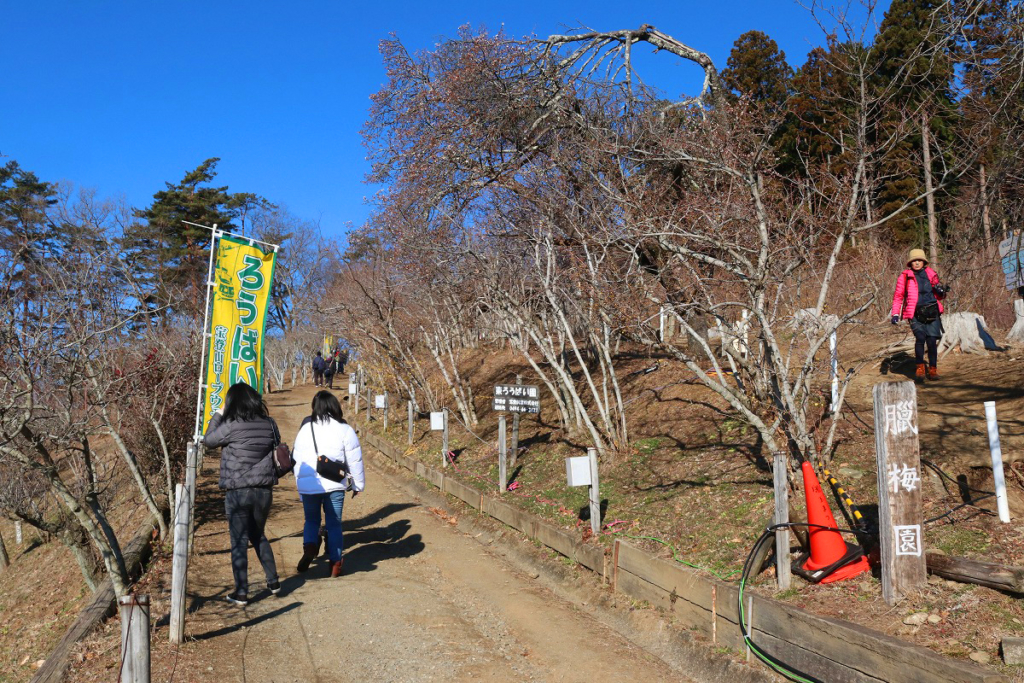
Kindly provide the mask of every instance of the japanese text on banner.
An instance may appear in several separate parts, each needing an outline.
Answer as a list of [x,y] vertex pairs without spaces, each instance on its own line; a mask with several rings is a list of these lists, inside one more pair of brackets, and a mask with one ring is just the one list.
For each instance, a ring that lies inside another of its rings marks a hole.
[[204,433],[214,412],[222,406],[227,389],[234,383],[244,382],[261,391],[263,348],[266,318],[275,264],[275,255],[245,241],[221,236],[217,244],[216,263],[213,277],[212,308],[210,319],[211,340],[207,365],[203,428]]

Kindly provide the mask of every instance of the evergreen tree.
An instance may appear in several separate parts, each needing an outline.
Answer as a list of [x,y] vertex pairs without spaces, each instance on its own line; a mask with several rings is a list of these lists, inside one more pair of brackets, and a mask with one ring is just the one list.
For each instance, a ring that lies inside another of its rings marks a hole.
[[722,71],[722,80],[735,95],[746,98],[752,102],[768,106],[774,110],[780,109],[787,100],[790,90],[790,80],[793,74],[791,67],[787,64],[784,52],[780,50],[776,42],[763,32],[754,30],[745,33],[736,40],[727,62],[727,68]]
[[[878,194],[875,201],[880,215],[886,215],[913,203],[887,223],[892,241],[902,245],[922,245],[925,240],[924,202],[914,200],[925,192],[923,158],[923,133],[927,133],[933,147],[945,150],[952,136],[955,114],[951,85],[953,68],[941,21],[942,0],[894,0],[884,17],[874,47],[875,67],[872,86],[879,101],[888,103],[878,122],[876,139],[883,150],[879,171]],[[932,150],[931,173],[940,176],[944,159]]]
[[268,205],[264,199],[249,193],[229,194],[227,186],[213,186],[218,158],[210,158],[188,173],[177,184],[166,183],[166,189],[154,194],[154,201],[148,208],[135,210],[135,216],[145,222],[135,223],[126,230],[122,242],[127,259],[147,289],[140,295],[147,310],[159,315],[176,310],[195,315],[201,308],[208,264],[211,230],[200,226],[217,226],[221,230],[235,231],[233,220],[256,205]]

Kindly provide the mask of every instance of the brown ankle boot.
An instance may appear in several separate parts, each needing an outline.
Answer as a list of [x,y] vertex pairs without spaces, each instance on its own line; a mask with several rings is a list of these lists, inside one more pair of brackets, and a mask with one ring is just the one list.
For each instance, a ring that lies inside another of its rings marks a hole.
[[929,366],[927,370],[927,378],[930,380],[936,380],[940,377],[936,366]]
[[926,376],[926,365],[923,363],[918,363],[916,367],[915,378],[918,381],[923,381]]
[[331,578],[339,577],[342,575],[343,559],[336,562],[331,562]]
[[317,556],[320,546],[319,540],[315,543],[303,543],[303,554],[298,563],[297,568],[298,572],[305,572],[309,567],[311,563]]

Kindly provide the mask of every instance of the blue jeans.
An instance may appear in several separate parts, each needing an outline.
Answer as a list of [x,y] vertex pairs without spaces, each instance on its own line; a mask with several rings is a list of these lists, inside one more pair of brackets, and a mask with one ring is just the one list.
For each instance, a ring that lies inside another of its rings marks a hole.
[[304,544],[317,544],[321,521],[321,509],[323,510],[327,536],[327,546],[329,559],[332,563],[341,561],[343,548],[342,525],[341,521],[345,495],[344,490],[318,494],[301,494],[300,497],[303,504],[305,521],[304,520],[303,539]]

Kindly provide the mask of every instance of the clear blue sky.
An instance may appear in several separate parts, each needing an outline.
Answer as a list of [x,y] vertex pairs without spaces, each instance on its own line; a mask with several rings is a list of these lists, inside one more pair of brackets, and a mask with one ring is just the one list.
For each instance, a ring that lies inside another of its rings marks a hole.
[[[722,69],[734,40],[746,30],[759,29],[777,40],[792,66],[800,66],[810,48],[823,42],[823,34],[806,9],[788,0],[665,0],[656,2],[551,0],[547,2],[271,2],[59,0],[0,0],[0,154],[49,181],[68,180],[108,196],[124,195],[134,207],[148,206],[154,193],[210,157],[220,157],[218,181],[234,191],[254,192],[283,205],[301,218],[319,220],[325,236],[342,236],[348,224],[361,225],[370,211],[363,199],[374,191],[361,181],[368,169],[359,131],[367,114],[370,95],[385,81],[376,44],[394,31],[411,50],[429,49],[442,36],[453,36],[460,25],[486,26],[492,33],[502,26],[512,35],[546,35],[584,24],[598,30],[633,29],[646,22],[710,55]],[[672,95],[697,88],[699,72],[667,55],[658,55],[655,81]]]

